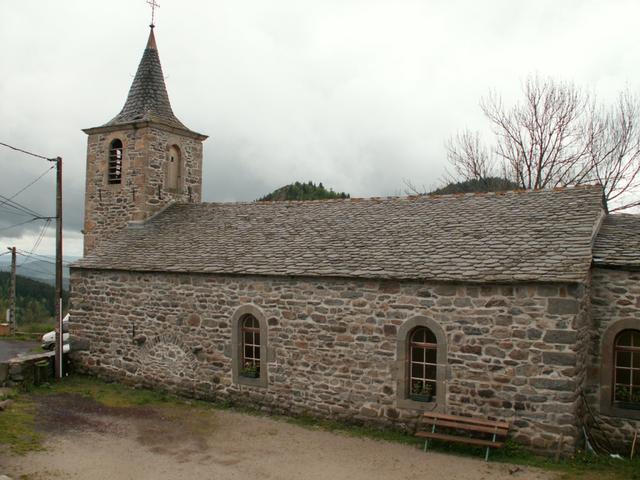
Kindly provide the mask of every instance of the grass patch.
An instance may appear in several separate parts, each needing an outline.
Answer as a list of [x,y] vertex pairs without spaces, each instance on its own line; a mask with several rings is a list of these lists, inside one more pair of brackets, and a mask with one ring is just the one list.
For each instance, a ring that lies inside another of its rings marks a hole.
[[35,431],[36,408],[34,404],[24,398],[20,397],[4,411],[0,413],[0,444],[7,446],[12,452],[21,455],[31,451],[43,450],[42,441],[42,436]]
[[0,337],[3,340],[19,342],[24,341],[38,341],[41,336],[37,334],[33,334],[25,332],[15,332],[14,334],[7,336]]
[[4,338],[9,340],[28,341],[39,341],[43,334],[44,334],[55,329],[55,321],[46,321],[44,322],[31,322],[18,325],[18,330],[12,335]]
[[55,329],[55,321],[46,321],[44,322],[32,322],[23,324],[18,326],[19,333],[33,335],[41,335]]
[[359,425],[351,425],[335,421],[320,419],[309,416],[299,416],[297,417],[284,417],[287,422],[299,426],[306,428],[321,429],[326,431],[343,433],[358,438],[367,438],[381,441],[385,441],[415,446],[419,446],[423,445],[423,441],[419,438],[399,431]]
[[167,393],[143,389],[136,389],[115,383],[108,383],[88,377],[73,375],[54,383],[37,387],[32,392],[36,394],[76,394],[91,398],[109,407],[121,408],[148,405],[187,404],[187,400]]

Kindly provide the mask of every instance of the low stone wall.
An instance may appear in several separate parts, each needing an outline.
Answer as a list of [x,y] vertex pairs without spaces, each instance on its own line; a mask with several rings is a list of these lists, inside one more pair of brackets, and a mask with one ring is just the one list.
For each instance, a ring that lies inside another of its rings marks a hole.
[[[514,425],[510,437],[531,449],[555,452],[562,437],[565,451],[573,451],[580,437],[579,396],[584,369],[579,332],[584,332],[586,292],[581,285],[483,285],[329,279],[244,277],[155,273],[137,273],[72,269],[70,332],[90,342],[89,351],[73,353],[79,369],[126,383],[160,388],[202,398],[231,399],[284,413],[303,414],[412,430],[422,411],[436,409],[444,412],[510,421]],[[442,332],[444,355],[443,375],[436,403],[405,402],[404,372],[407,367],[399,347],[406,341],[401,332],[417,319],[430,322]],[[251,307],[263,312],[267,342],[265,382],[239,383],[233,374],[233,322],[238,310]]]
[[35,354],[16,357],[0,364],[0,387],[23,387],[41,383],[54,377],[54,352],[46,352]]
[[595,422],[587,414],[586,421],[593,428],[593,433],[603,444],[610,443],[621,453],[629,453],[635,431],[640,433],[640,410],[623,411],[619,409],[611,408],[611,380],[613,365],[612,343],[615,339],[615,335],[608,335],[607,332],[616,332],[618,328],[640,330],[640,272],[599,268],[595,268],[592,273],[591,304],[593,326],[589,354],[589,372],[585,395],[591,409],[595,416]]

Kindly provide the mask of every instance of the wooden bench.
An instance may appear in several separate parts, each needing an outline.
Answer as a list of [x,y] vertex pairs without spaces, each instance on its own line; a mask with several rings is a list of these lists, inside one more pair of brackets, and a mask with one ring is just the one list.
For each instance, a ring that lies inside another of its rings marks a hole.
[[[427,451],[429,439],[455,442],[478,446],[486,447],[485,461],[488,461],[490,448],[502,448],[504,445],[504,439],[509,431],[510,424],[506,422],[493,421],[436,413],[428,412],[423,414],[423,423],[432,426],[431,431],[418,431],[415,436],[425,438],[424,452]],[[459,433],[464,432],[482,434],[491,438],[490,439],[473,437]],[[437,427],[444,429],[447,431],[453,430],[457,433],[444,433],[436,432]]]

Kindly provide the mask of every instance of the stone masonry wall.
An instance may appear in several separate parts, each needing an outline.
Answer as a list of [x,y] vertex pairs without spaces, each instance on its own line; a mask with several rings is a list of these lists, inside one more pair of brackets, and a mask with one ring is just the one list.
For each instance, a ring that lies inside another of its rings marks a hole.
[[[131,273],[72,269],[70,332],[91,342],[88,351],[75,353],[78,366],[87,371],[131,384],[155,387],[203,398],[230,399],[289,414],[307,414],[412,430],[421,411],[436,409],[450,413],[502,419],[513,422],[512,439],[537,450],[555,451],[560,437],[564,438],[564,449],[572,452],[579,436],[577,404],[582,353],[578,351],[578,335],[585,299],[584,287],[561,285],[475,285],[333,279],[243,277],[154,273]],[[447,343],[446,403],[408,408],[397,398],[397,380],[405,361],[397,358],[398,331],[404,323],[418,315],[434,320],[445,331]],[[265,314],[268,326],[268,383],[267,387],[240,385],[233,383],[231,351],[231,317],[240,306],[255,305]]]
[[[201,197],[202,159],[202,142],[187,136],[152,127],[134,129],[130,128],[106,133],[96,133],[88,136],[86,187],[85,192],[84,251],[85,255],[94,248],[98,239],[102,241],[132,221],[144,221],[173,201],[198,203]],[[177,145],[180,151],[182,164],[182,187],[175,192],[165,187],[168,152],[171,145]],[[124,154],[121,184],[111,185],[107,183],[108,158],[111,142],[117,138],[122,141]]]
[[[626,322],[627,326],[640,330],[640,272],[595,268],[592,273],[591,310],[593,325],[589,354],[589,372],[587,386],[585,391],[588,402],[597,419],[597,424],[603,430],[595,429],[594,434],[603,442],[609,442],[622,453],[628,453],[635,432],[640,430],[640,411],[608,412],[603,408],[603,402],[609,402],[609,395],[603,394],[601,385],[603,369],[612,369],[613,358],[603,357],[604,336],[607,329],[619,322]],[[594,423],[587,419],[588,424]]]
[[54,378],[54,352],[45,352],[29,355],[19,356],[0,363],[0,387],[20,387],[27,388],[30,386],[44,382]]

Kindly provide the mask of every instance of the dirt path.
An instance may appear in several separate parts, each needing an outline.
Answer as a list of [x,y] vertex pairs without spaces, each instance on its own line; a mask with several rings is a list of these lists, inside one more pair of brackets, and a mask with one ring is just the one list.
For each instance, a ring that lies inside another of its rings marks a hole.
[[41,400],[42,428],[47,437],[46,451],[17,456],[0,451],[0,462],[6,473],[14,478],[26,475],[29,480],[61,479],[124,480],[203,479],[318,479],[380,480],[387,479],[454,480],[545,480],[552,477],[546,473],[523,468],[513,474],[508,473],[511,466],[495,463],[488,464],[478,459],[423,452],[412,447],[295,426],[282,421],[225,411],[167,407],[108,408],[89,400],[67,395],[55,395]]

